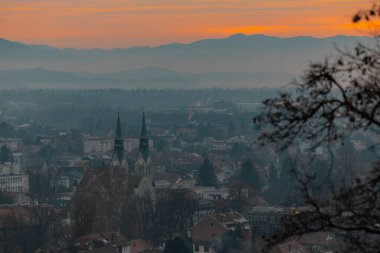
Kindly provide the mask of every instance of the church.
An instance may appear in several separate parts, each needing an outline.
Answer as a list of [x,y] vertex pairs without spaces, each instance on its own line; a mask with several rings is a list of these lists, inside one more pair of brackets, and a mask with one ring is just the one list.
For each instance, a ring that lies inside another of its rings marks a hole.
[[[117,118],[113,152],[110,161],[100,170],[91,170],[87,171],[72,199],[71,206],[73,213],[83,213],[85,217],[93,217],[89,227],[82,227],[81,223],[77,223],[78,231],[83,231],[84,228],[86,232],[101,231],[115,231],[123,228],[124,232],[140,236],[147,234],[148,227],[144,224],[150,224],[149,216],[151,211],[155,211],[156,200],[153,179],[154,166],[151,158],[147,128],[145,116],[143,112],[138,150],[133,162],[128,163],[128,158],[131,154],[126,151],[124,144],[124,139],[120,114],[118,114]],[[133,215],[134,219],[125,218],[129,215]],[[90,216],[86,211],[93,212]],[[128,223],[128,226],[120,225]],[[86,206],[92,206],[88,209]]]
[[113,152],[109,167],[115,176],[123,177],[130,189],[132,187],[137,198],[149,198],[154,201],[154,186],[153,177],[154,167],[149,148],[149,141],[147,127],[146,125],[145,112],[143,112],[139,142],[139,147],[136,159],[135,160],[133,169],[128,167],[127,154],[124,147],[124,139],[121,124],[120,115],[118,112],[117,120]]

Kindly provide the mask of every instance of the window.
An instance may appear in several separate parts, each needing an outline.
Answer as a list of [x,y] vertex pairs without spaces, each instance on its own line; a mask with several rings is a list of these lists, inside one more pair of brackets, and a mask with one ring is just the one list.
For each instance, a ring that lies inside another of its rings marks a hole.
[[204,248],[204,252],[208,252],[209,251],[208,246],[205,245]]
[[195,252],[199,252],[199,244],[195,244],[194,246],[195,250],[194,248]]
[[211,221],[210,226],[214,226],[214,222],[212,222]]

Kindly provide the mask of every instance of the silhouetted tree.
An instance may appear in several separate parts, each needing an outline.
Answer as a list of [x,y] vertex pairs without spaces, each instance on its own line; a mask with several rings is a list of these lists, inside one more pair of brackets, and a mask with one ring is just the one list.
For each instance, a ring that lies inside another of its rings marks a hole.
[[[351,51],[339,51],[339,55],[327,59],[323,62],[310,64],[303,77],[294,83],[296,88],[294,92],[284,92],[275,98],[264,100],[265,109],[262,113],[254,118],[254,122],[266,128],[259,138],[262,143],[269,142],[276,142],[282,150],[287,148],[298,138],[309,140],[316,145],[323,143],[331,144],[337,141],[342,141],[344,137],[354,131],[364,130],[376,134],[380,127],[380,50],[378,46],[373,47],[359,44]],[[368,172],[361,172],[360,177],[356,177],[349,185],[345,184],[337,189],[332,181],[327,179],[324,188],[330,192],[322,198],[315,194],[312,186],[318,178],[315,173],[304,170],[300,173],[293,169],[296,178],[308,209],[296,215],[285,221],[286,229],[281,238],[306,232],[330,229],[341,233],[349,244],[351,252],[377,252],[380,247],[380,208],[380,165],[376,165]],[[378,17],[380,8],[377,4],[369,10],[360,12],[354,16],[353,21],[368,20],[374,17]]]

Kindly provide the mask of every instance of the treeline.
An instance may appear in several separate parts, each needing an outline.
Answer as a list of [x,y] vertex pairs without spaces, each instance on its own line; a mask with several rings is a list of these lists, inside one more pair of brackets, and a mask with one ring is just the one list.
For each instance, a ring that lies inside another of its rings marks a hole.
[[[36,122],[56,126],[60,128],[77,129],[92,134],[99,134],[114,128],[115,116],[119,110],[129,134],[138,129],[140,124],[141,113],[144,109],[150,114],[148,118],[152,120],[155,126],[170,126],[184,124],[194,120],[205,123],[209,122],[213,125],[227,125],[234,120],[237,126],[244,122],[250,121],[253,112],[248,111],[237,120],[235,115],[243,113],[240,107],[241,103],[258,104],[263,98],[275,96],[280,90],[274,89],[216,89],[209,89],[187,90],[181,89],[155,89],[147,90],[143,89],[129,90],[114,89],[100,90],[10,90],[0,90],[0,122],[10,123],[14,126],[30,122]],[[189,110],[195,109],[201,107],[211,107],[222,112],[210,112],[204,113],[200,111],[190,114]]]
[[197,103],[204,105],[216,102],[221,99],[234,102],[243,102],[247,103],[260,102],[265,98],[272,97],[278,93],[280,89],[261,88],[251,89],[232,89],[213,88],[209,89],[137,89],[133,90],[113,89],[85,90],[66,90],[44,89],[28,90],[30,89],[4,90],[0,90],[0,95],[1,107],[11,103],[17,103],[33,105],[37,108],[47,106],[59,107],[63,104],[74,106],[80,106],[85,108],[100,107],[106,107],[121,108],[128,107],[129,110],[141,110],[145,105],[145,109],[153,111],[158,110],[166,110],[175,107],[194,105]]

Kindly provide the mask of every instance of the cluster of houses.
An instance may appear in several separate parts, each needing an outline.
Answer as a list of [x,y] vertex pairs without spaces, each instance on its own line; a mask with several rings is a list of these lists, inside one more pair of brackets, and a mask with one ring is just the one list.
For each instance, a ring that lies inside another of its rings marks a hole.
[[[238,233],[241,240],[241,252],[254,252],[259,242],[258,238],[273,236],[281,229],[281,219],[292,213],[294,209],[285,207],[255,206],[241,213],[234,210],[219,212],[213,202],[227,200],[233,197],[227,185],[238,166],[226,153],[238,142],[247,146],[251,145],[251,139],[234,137],[225,142],[209,138],[191,144],[195,149],[210,150],[218,182],[218,187],[196,186],[195,174],[203,160],[201,155],[191,151],[185,152],[190,144],[180,141],[176,144],[177,136],[191,136],[195,134],[193,127],[180,127],[174,135],[166,131],[155,130],[161,136],[172,140],[168,155],[160,155],[150,152],[154,148],[153,141],[149,139],[144,114],[140,139],[124,139],[121,132],[121,124],[118,116],[115,138],[82,137],[82,156],[65,153],[59,154],[50,160],[42,158],[37,161],[27,158],[42,152],[36,145],[26,148],[22,141],[11,139],[2,139],[0,145],[5,145],[13,154],[11,160],[0,164],[0,187],[2,195],[11,200],[4,205],[0,205],[0,241],[8,240],[5,234],[13,225],[7,221],[11,214],[28,220],[27,225],[33,227],[47,225],[52,227],[49,218],[53,213],[62,219],[58,222],[70,223],[64,213],[87,171],[96,170],[100,168],[115,168],[120,175],[140,176],[135,189],[135,194],[141,194],[159,189],[188,189],[199,199],[199,208],[194,215],[194,226],[189,232],[193,253],[216,253],[225,237],[232,233]],[[118,231],[97,231],[99,232],[79,236],[67,247],[77,252],[114,252],[125,253],[162,252],[163,246],[155,246],[142,238],[127,238]],[[277,253],[315,253],[342,252],[342,245],[337,235],[329,232],[320,232],[293,238],[274,247],[270,252]],[[70,146],[73,138],[71,134],[61,133],[55,138],[40,137],[40,145],[58,146],[63,142]],[[301,153],[308,154],[312,153],[322,156],[326,154],[323,148],[313,149],[309,143],[301,143]],[[41,190],[50,192],[39,192],[44,186],[39,185],[39,176],[45,179],[44,184],[49,184],[48,188]],[[37,219],[36,212],[39,208],[45,211],[40,216],[44,219]],[[45,199],[36,198],[34,194],[48,194]],[[244,197],[250,198],[248,189],[243,189]],[[355,148],[362,149],[361,143],[355,141]],[[176,168],[170,167],[174,160]],[[45,244],[50,238],[43,238]]]

